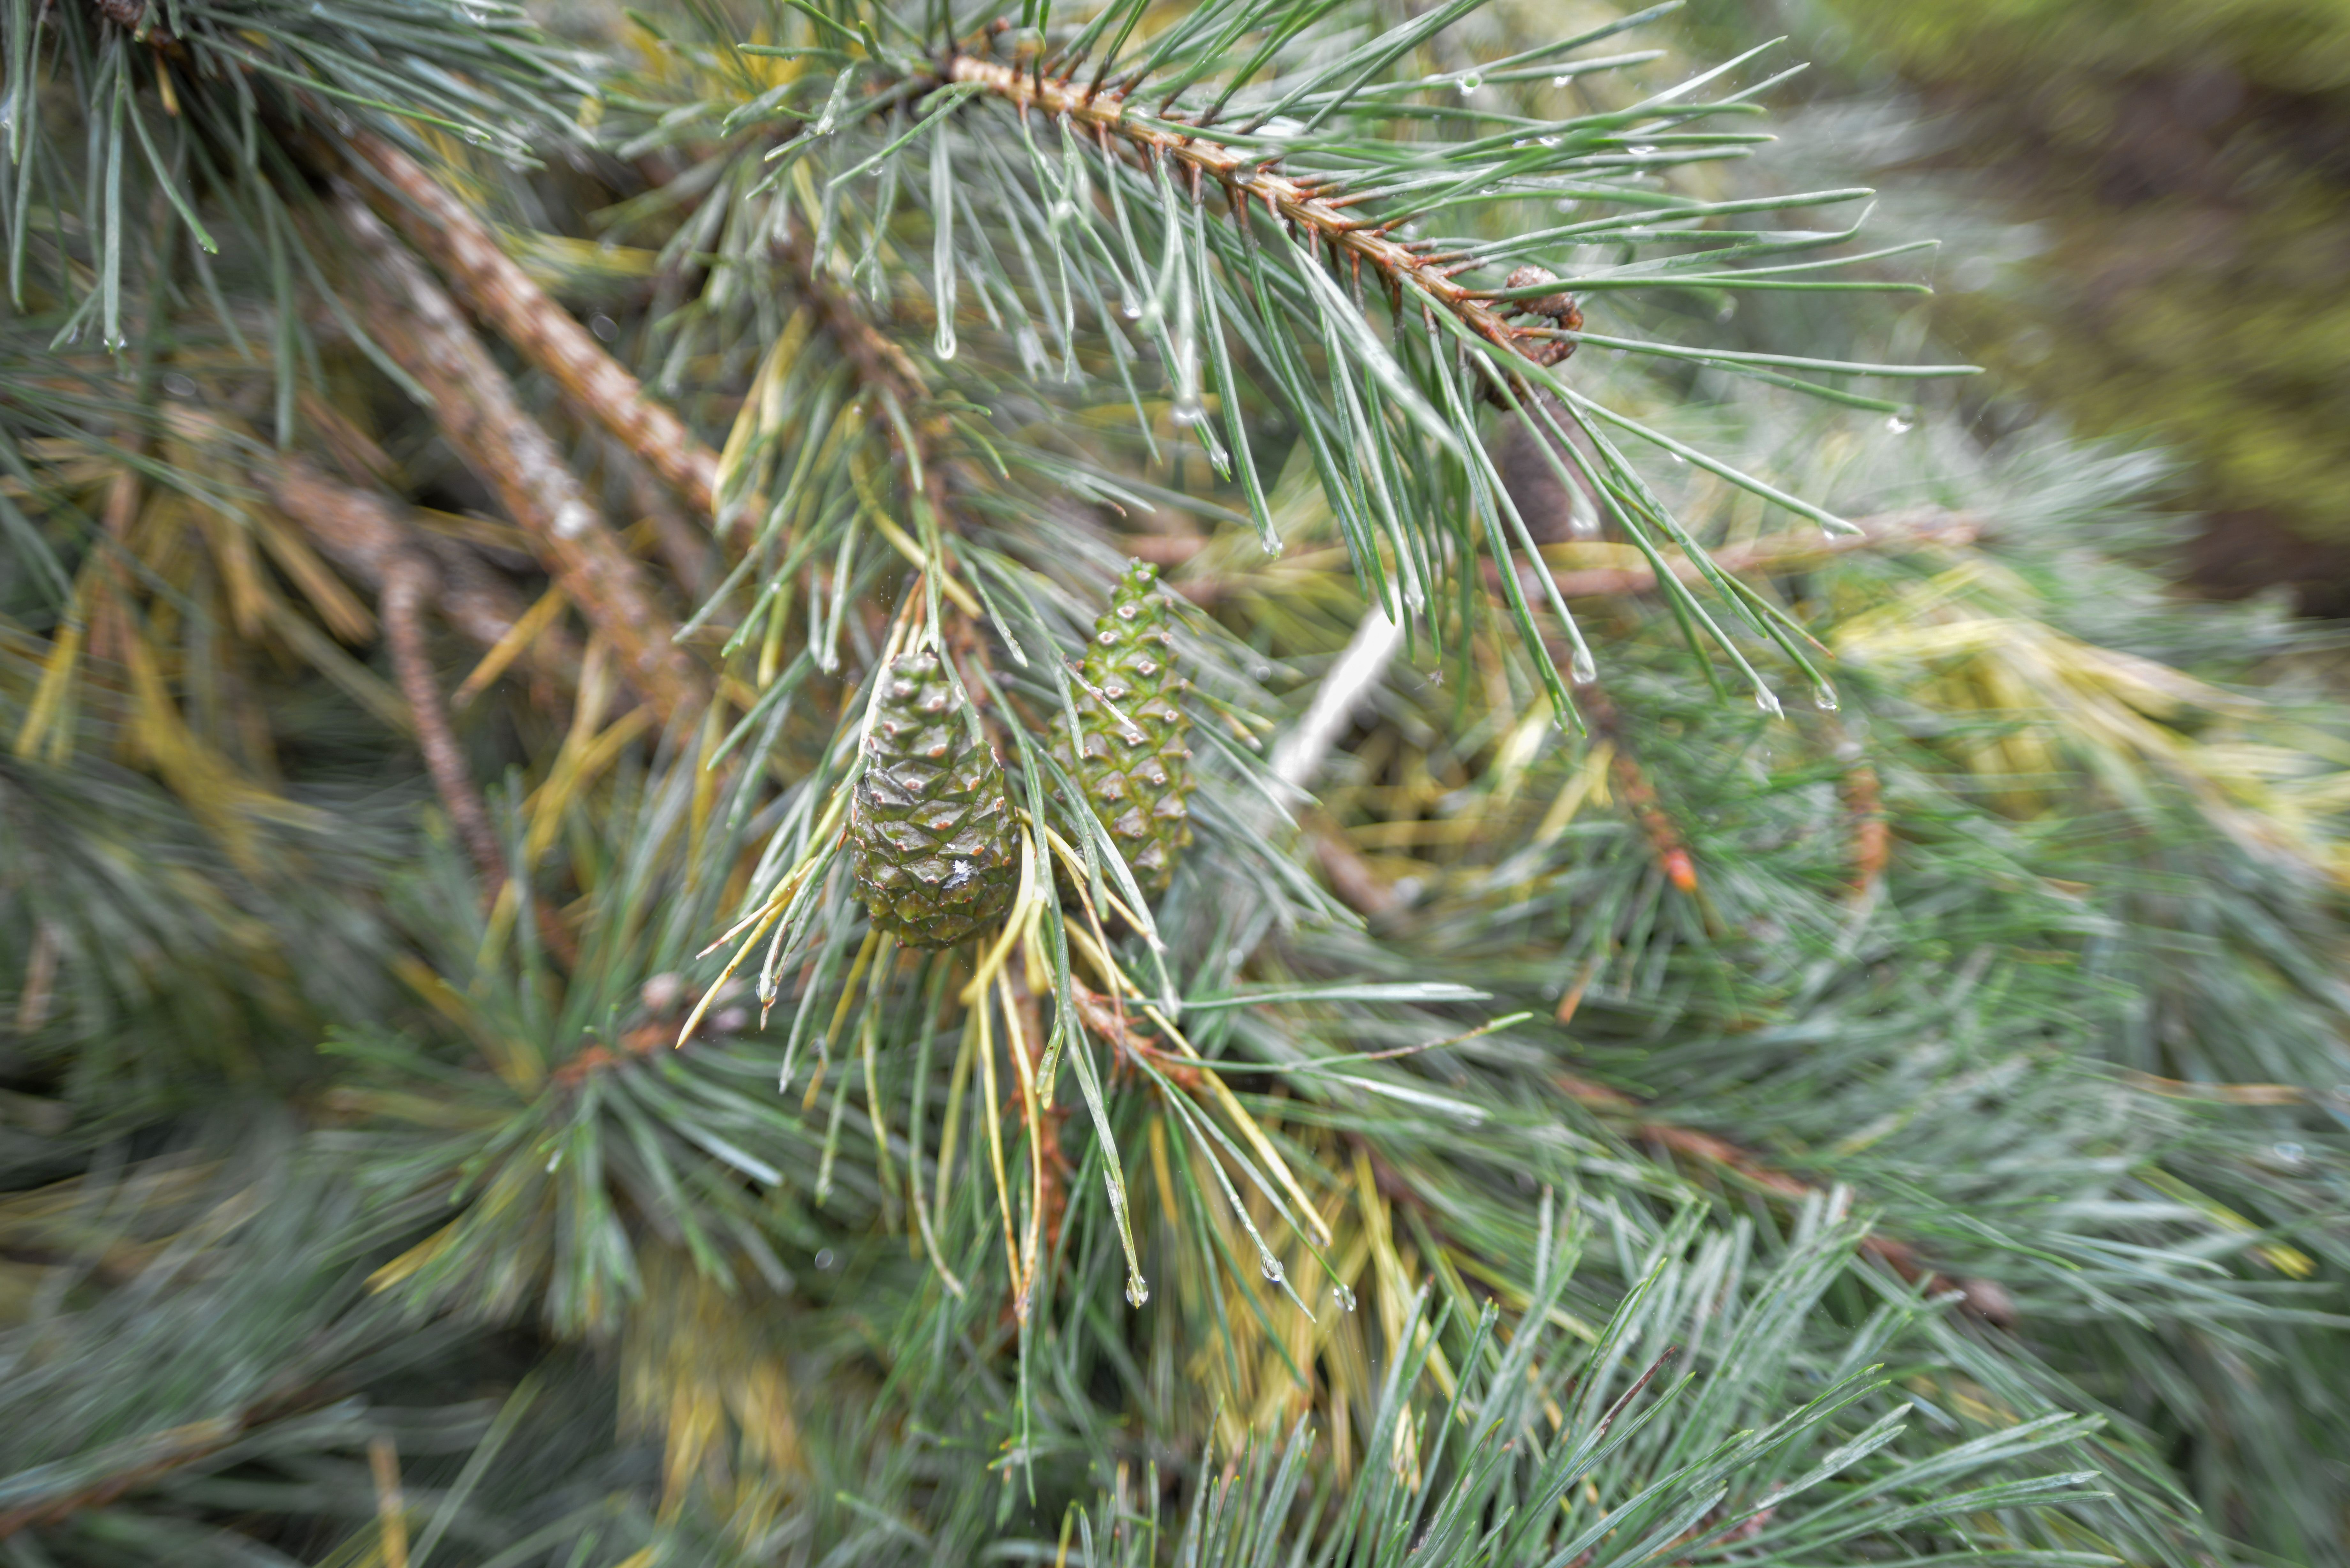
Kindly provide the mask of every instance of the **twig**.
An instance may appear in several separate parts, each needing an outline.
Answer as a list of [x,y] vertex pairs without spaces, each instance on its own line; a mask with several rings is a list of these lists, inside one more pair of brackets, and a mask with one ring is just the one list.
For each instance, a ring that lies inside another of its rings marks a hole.
[[1696,895],[1700,888],[1695,864],[1680,829],[1664,807],[1638,761],[1624,732],[1621,712],[1596,681],[1580,683],[1575,692],[1595,739],[1604,738],[1612,747],[1610,768],[1615,788],[1648,840],[1659,867],[1677,889],[1686,895]]
[[574,405],[620,441],[697,512],[715,515],[719,469],[717,454],[696,439],[676,414],[647,394],[639,381],[608,353],[594,337],[512,261],[473,212],[399,148],[363,129],[346,137],[341,147],[362,164],[384,199],[375,204],[416,248],[435,262],[474,313],[555,383]]
[[[1784,534],[1710,552],[1712,564],[1730,574],[1799,570],[1844,554],[1870,549],[1899,550],[1929,546],[1958,547],[1973,543],[1984,532],[1984,520],[1973,514],[1931,508],[1868,516],[1856,521],[1859,533],[1831,537],[1804,533]],[[1617,567],[1546,566],[1564,598],[1638,595],[1655,591],[1659,579],[1653,566],[1645,562]],[[1179,566],[1200,554],[1209,541],[1193,536],[1129,536],[1120,541],[1120,549],[1165,567]],[[1169,577],[1167,587],[1196,604],[1211,607],[1228,595],[1254,587],[1250,576]],[[1667,557],[1674,577],[1694,587],[1704,581],[1698,565],[1682,555]],[[1489,589],[1501,592],[1500,566],[1489,559],[1482,566]],[[1567,545],[1563,553],[1586,547]]]
[[1118,1054],[1148,1063],[1159,1074],[1179,1087],[1191,1091],[1201,1086],[1201,1069],[1161,1050],[1132,1028],[1120,1011],[1113,1008],[1109,999],[1072,979],[1071,992],[1081,1022],[1110,1044]]
[[1249,200],[1263,203],[1271,214],[1305,231],[1311,242],[1373,270],[1395,297],[1408,287],[1426,296],[1485,339],[1515,354],[1532,356],[1507,318],[1508,302],[1496,306],[1447,275],[1449,270],[1345,209],[1337,184],[1313,182],[1278,171],[1260,149],[1232,147],[1128,120],[1126,98],[1116,90],[1095,93],[1069,81],[1034,78],[1010,65],[959,54],[947,62],[941,75],[948,82],[977,84],[1024,111],[1032,109],[1053,119],[1064,117],[1092,134],[1120,138],[1150,161],[1168,159],[1185,170],[1215,180],[1232,197],[1236,213]]
[[673,624],[655,606],[640,567],[590,502],[549,436],[523,408],[511,384],[459,315],[454,305],[347,185],[338,192],[335,206],[359,253],[358,275],[373,318],[386,327],[379,340],[433,400],[436,425],[466,462],[496,493],[571,599],[622,659],[630,679],[667,724],[703,710],[708,700],[702,682],[673,639]]
[[421,621],[422,607],[436,597],[438,576],[429,561],[412,555],[398,557],[386,572],[378,605],[397,680],[411,711],[427,769],[458,834],[481,875],[486,897],[494,898],[505,880],[505,861],[446,713],[432,664]]
[[[1750,1151],[1720,1137],[1681,1126],[1643,1118],[1635,1122],[1636,1136],[1669,1151],[1731,1173],[1760,1190],[1794,1203],[1819,1196],[1819,1189],[1772,1166]],[[1932,1271],[1908,1242],[1873,1232],[1860,1240],[1860,1251],[1887,1263],[1905,1282],[1926,1280],[1936,1293],[1958,1292],[1970,1310],[1999,1327],[2011,1327],[2017,1320],[2016,1303],[2002,1285],[1981,1279],[1956,1279]],[[1576,1103],[1606,1113],[1638,1116],[1648,1108],[1629,1096],[1571,1074],[1557,1073],[1552,1082]]]
[[[513,589],[454,542],[441,540],[411,526],[392,504],[379,494],[332,481],[304,458],[290,455],[251,465],[250,477],[281,512],[298,524],[329,558],[364,586],[381,592],[395,564],[413,556],[430,556],[433,566],[433,607],[460,634],[487,649],[498,646],[527,611]],[[541,671],[569,682],[576,680],[579,654],[559,628],[550,628],[536,639],[528,653]]]
[[1403,639],[1403,628],[1375,603],[1369,607],[1346,648],[1325,678],[1304,715],[1274,745],[1270,770],[1284,783],[1303,792],[1319,772],[1333,747],[1353,720],[1357,707],[1381,680]]

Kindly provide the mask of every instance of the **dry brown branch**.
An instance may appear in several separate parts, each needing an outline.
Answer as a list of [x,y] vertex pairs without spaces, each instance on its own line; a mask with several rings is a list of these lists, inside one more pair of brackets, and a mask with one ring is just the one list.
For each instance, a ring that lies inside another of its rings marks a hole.
[[1080,1021],[1112,1046],[1121,1063],[1128,1058],[1147,1063],[1170,1082],[1187,1091],[1200,1087],[1201,1069],[1160,1050],[1146,1036],[1136,1031],[1119,1010],[1112,1006],[1109,999],[1072,979],[1071,991]]
[[550,438],[522,406],[507,379],[463,321],[454,305],[348,186],[338,192],[335,208],[358,253],[358,278],[383,347],[433,400],[435,422],[452,447],[495,494],[588,621],[621,657],[629,677],[666,724],[701,711],[709,701],[703,681],[673,639],[673,623],[658,608],[641,568],[591,503]]
[[510,259],[473,210],[400,150],[370,131],[358,130],[342,146],[366,171],[380,197],[377,209],[442,270],[473,313],[556,384],[576,408],[619,439],[697,513],[715,516],[719,458],[673,412],[646,393],[640,382],[608,354],[595,337]]
[[[1857,518],[1858,534],[1826,537],[1815,532],[1793,532],[1711,551],[1712,564],[1730,575],[1800,570],[1855,551],[1960,546],[1973,543],[1983,532],[1983,520],[1972,514],[1931,508]],[[1616,566],[1581,566],[1569,564],[1596,551],[1619,551],[1623,545],[1567,545],[1550,546],[1544,551],[1551,576],[1565,598],[1642,595],[1656,590],[1659,579],[1653,566],[1644,562]],[[1198,556],[1209,541],[1191,535],[1127,535],[1119,544],[1127,553],[1165,567],[1180,566]],[[1169,578],[1168,587],[1197,604],[1211,607],[1231,594],[1258,587],[1278,592],[1275,584],[1258,585],[1244,576]],[[1668,564],[1676,578],[1695,587],[1704,582],[1697,563],[1676,552],[1666,555]],[[1489,589],[1501,592],[1500,567],[1490,559],[1482,565]]]
[[427,769],[459,837],[480,872],[486,895],[494,897],[505,879],[505,865],[486,810],[449,722],[432,664],[421,617],[425,605],[438,597],[439,578],[431,562],[417,555],[402,555],[388,565],[378,604],[397,680],[411,711]]
[[[1611,1116],[1635,1117],[1634,1136],[1672,1153],[1729,1173],[1753,1189],[1784,1200],[1799,1203],[1818,1195],[1818,1189],[1737,1145],[1710,1134],[1643,1116],[1648,1107],[1629,1096],[1569,1073],[1557,1073],[1553,1081],[1559,1089],[1579,1104]],[[1860,1241],[1860,1251],[1883,1262],[1906,1282],[1927,1281],[1934,1293],[1959,1292],[1967,1308],[1997,1326],[2011,1327],[2018,1318],[2015,1304],[2004,1288],[1991,1280],[1953,1278],[1932,1271],[1910,1244],[1896,1238],[1872,1233]]]
[[1681,830],[1664,807],[1634,754],[1623,730],[1622,714],[1596,681],[1577,685],[1575,695],[1596,739],[1604,737],[1613,747],[1610,768],[1614,787],[1648,840],[1659,867],[1676,888],[1685,895],[1695,895],[1700,888],[1695,865]]
[[1881,784],[1875,769],[1864,759],[1855,757],[1847,768],[1841,787],[1842,799],[1854,820],[1854,873],[1849,885],[1854,898],[1865,898],[1875,887],[1889,863],[1891,849],[1891,827],[1883,802]]
[[[355,580],[380,593],[395,564],[412,556],[427,556],[434,566],[433,606],[455,630],[484,648],[497,647],[527,611],[517,594],[461,545],[411,526],[395,505],[380,495],[334,482],[300,456],[288,456],[252,467],[250,477],[281,512],[299,524],[323,552]],[[580,654],[560,628],[550,628],[536,640],[528,654],[536,668],[568,683],[576,680]]]

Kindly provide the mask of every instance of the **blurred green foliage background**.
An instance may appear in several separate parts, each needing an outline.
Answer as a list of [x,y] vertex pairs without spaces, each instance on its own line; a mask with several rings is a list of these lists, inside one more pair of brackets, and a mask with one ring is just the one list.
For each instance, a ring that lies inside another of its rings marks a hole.
[[1813,60],[1815,101],[1881,94],[1911,124],[1889,161],[2018,227],[2004,265],[1948,247],[1932,314],[1937,332],[2085,433],[2157,441],[2188,462],[2186,504],[2210,519],[2179,570],[2191,583],[2226,594],[2279,586],[2315,614],[2350,614],[2350,6],[2338,0],[1981,0],[1966,5],[1839,0],[1755,5],[1718,1],[1692,14],[1705,47],[1791,33],[1794,57]]

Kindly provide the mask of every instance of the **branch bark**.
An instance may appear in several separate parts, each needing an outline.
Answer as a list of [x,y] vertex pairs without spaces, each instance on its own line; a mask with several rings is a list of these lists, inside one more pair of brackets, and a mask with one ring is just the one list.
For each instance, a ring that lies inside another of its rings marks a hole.
[[556,384],[577,408],[619,439],[697,513],[716,515],[719,457],[606,351],[596,338],[507,256],[493,234],[470,209],[399,148],[372,132],[359,130],[345,139],[340,150],[362,167],[382,198],[376,204],[380,213],[447,275],[473,312]]
[[1407,287],[1449,312],[1474,333],[1515,355],[1546,363],[1558,356],[1541,339],[1523,339],[1507,318],[1514,306],[1489,303],[1487,295],[1456,282],[1443,259],[1388,236],[1388,226],[1348,213],[1336,185],[1282,173],[1263,151],[1232,146],[1128,119],[1127,97],[1119,90],[1080,88],[1068,79],[1044,78],[1009,64],[959,53],[946,63],[941,76],[949,82],[974,84],[1023,110],[1066,119],[1105,141],[1115,136],[1153,161],[1166,158],[1188,172],[1196,194],[1201,177],[1213,179],[1227,191],[1237,213],[1246,201],[1260,201],[1275,218],[1295,224],[1312,243],[1375,273],[1399,304]]
[[484,805],[449,721],[433,670],[421,619],[423,607],[437,596],[439,578],[431,563],[419,556],[398,556],[387,571],[378,604],[397,680],[412,714],[428,772],[459,836],[481,875],[486,895],[492,898],[505,880],[505,862]]
[[666,724],[701,711],[709,701],[702,679],[674,640],[672,622],[657,607],[640,566],[591,503],[553,442],[522,406],[510,382],[459,315],[455,305],[347,185],[338,192],[335,209],[359,251],[357,275],[385,348],[433,400],[435,420],[445,438],[531,537],[535,549],[572,600],[622,659],[631,680]]
[[[1771,1165],[1749,1150],[1712,1135],[1644,1116],[1648,1107],[1631,1096],[1571,1074],[1555,1074],[1553,1083],[1575,1102],[1606,1114],[1636,1116],[1635,1136],[1676,1154],[1729,1172],[1757,1189],[1789,1201],[1800,1202],[1819,1194],[1817,1189]],[[2018,1317],[2016,1305],[2005,1289],[1991,1280],[1955,1278],[1934,1272],[1910,1244],[1897,1238],[1873,1233],[1862,1239],[1859,1250],[1884,1262],[1905,1282],[1927,1281],[1935,1293],[1959,1292],[1967,1308],[1996,1326],[2012,1328]]]

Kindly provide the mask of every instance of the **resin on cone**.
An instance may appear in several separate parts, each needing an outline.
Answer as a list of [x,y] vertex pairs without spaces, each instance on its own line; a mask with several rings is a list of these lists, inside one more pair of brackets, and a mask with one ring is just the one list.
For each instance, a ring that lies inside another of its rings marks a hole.
[[926,651],[899,656],[882,674],[850,816],[853,872],[875,926],[918,948],[947,947],[983,929],[1002,915],[1015,888],[1011,812],[1000,761],[972,722],[936,652]]
[[1083,684],[1076,695],[1082,753],[1073,772],[1144,891],[1154,896],[1167,889],[1180,852],[1193,841],[1186,800],[1193,785],[1186,739],[1190,722],[1179,701],[1186,684],[1175,671],[1168,606],[1156,589],[1156,567],[1135,560],[1115,586],[1109,607],[1098,620],[1082,666]]

